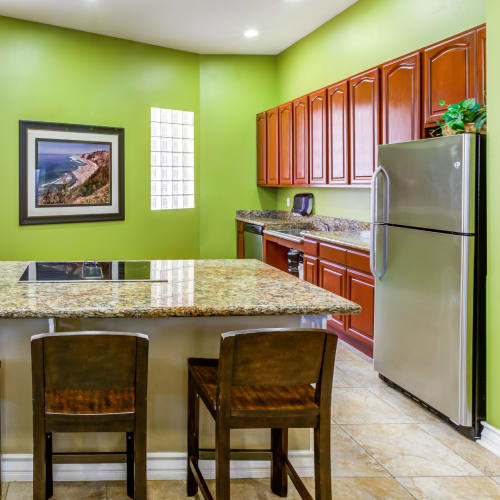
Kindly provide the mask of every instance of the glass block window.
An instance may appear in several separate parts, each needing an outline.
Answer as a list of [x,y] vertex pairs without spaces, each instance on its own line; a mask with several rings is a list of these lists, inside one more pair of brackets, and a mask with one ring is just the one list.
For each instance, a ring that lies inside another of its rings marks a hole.
[[151,108],[151,210],[194,208],[194,112],[157,108]]

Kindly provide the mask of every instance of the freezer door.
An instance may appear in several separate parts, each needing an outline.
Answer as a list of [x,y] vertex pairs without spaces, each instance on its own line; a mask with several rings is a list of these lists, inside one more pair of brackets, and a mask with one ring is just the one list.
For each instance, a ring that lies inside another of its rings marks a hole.
[[[387,265],[383,278],[376,280],[375,306],[374,366],[377,371],[447,416],[458,425],[470,426],[472,422],[472,348],[474,236],[464,236],[387,226]],[[383,235],[382,226],[376,224],[377,261],[382,253]]]
[[387,223],[405,226],[461,233],[475,233],[475,159],[476,143],[474,133],[379,146],[378,153],[378,167],[374,181],[374,192],[377,200],[372,211],[373,222]]

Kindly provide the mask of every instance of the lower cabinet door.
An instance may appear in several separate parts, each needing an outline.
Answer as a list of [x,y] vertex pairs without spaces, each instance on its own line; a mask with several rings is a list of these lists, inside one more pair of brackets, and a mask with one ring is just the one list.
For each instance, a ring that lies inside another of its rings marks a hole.
[[374,330],[374,300],[375,282],[373,276],[348,269],[347,272],[347,278],[346,282],[347,288],[347,298],[362,306],[362,313],[355,315],[350,315],[346,317],[346,331],[360,340],[370,344],[373,342]]
[[304,280],[316,285],[318,284],[318,258],[304,255],[303,262],[304,276]]
[[[346,267],[327,262],[320,261],[319,266],[319,286],[337,295],[344,297],[346,296]],[[333,315],[331,321],[337,326],[344,329],[344,325],[345,317],[342,315]]]

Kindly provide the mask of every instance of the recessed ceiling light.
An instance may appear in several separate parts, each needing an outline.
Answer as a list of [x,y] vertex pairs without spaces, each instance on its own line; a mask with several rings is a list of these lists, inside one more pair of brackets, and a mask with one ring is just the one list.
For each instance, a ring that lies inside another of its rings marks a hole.
[[244,36],[247,38],[254,38],[258,36],[259,34],[259,32],[255,29],[249,29],[244,32]]

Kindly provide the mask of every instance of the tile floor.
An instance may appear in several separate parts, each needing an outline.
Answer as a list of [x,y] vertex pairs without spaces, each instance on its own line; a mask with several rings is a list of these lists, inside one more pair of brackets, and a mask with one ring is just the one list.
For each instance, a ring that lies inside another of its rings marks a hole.
[[[332,435],[332,459],[333,499],[378,500],[426,499],[500,499],[500,459],[485,449],[464,437],[409,399],[384,384],[372,369],[368,361],[344,345],[339,345],[334,380]],[[55,483],[55,500],[77,499],[116,500],[125,498],[125,483],[117,482],[100,483]],[[270,492],[267,479],[234,479],[231,484],[232,496],[235,500],[262,500],[277,498]],[[184,481],[149,481],[147,497],[151,500],[177,500],[186,498]],[[14,482],[3,485],[2,500],[27,500],[32,498],[32,483]],[[290,484],[288,499],[300,499]],[[304,481],[312,492],[314,481],[309,478]]]

